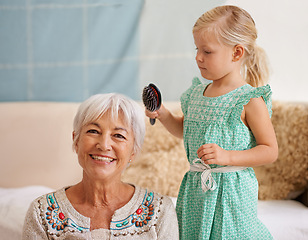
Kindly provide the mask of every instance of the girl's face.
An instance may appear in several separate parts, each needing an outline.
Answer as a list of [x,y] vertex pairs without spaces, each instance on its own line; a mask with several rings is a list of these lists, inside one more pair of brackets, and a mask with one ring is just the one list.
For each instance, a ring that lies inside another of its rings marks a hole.
[[120,112],[117,120],[112,119],[110,112],[106,112],[102,117],[82,127],[79,139],[76,145],[76,150],[79,163],[83,169],[84,175],[93,180],[120,180],[122,172],[126,169],[129,161],[133,159],[134,155],[134,137],[132,129],[124,123],[122,114]]
[[224,45],[218,42],[213,33],[206,31],[199,30],[193,34],[197,52],[196,55],[196,61],[199,68],[202,76],[206,79],[216,81],[214,80],[219,80],[223,79],[228,76],[234,71],[233,52],[233,48],[229,46]]

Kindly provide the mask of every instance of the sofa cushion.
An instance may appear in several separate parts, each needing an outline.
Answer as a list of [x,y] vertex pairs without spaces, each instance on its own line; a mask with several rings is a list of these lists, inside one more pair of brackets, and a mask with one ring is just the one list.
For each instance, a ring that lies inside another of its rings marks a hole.
[[[149,124],[149,119],[146,119],[146,135],[141,154],[132,163],[130,167],[128,167],[123,176],[123,181],[134,183],[140,186],[145,187],[169,196],[177,197],[181,181],[189,166],[186,156],[183,144],[183,140],[175,137],[165,130],[164,126],[158,121],[153,126]],[[165,104],[168,108],[176,114],[181,114],[180,105],[178,102],[174,103],[170,102]]]
[[308,188],[308,103],[289,103],[274,101],[272,110],[273,108],[272,122],[275,130],[279,148],[279,155],[277,161],[271,164],[266,165],[254,168],[259,182],[259,199],[265,200],[270,199],[294,199]]
[[[254,168],[259,184],[259,199],[263,200],[274,199],[294,199],[306,189],[308,185],[308,104],[295,104],[273,101],[273,111],[272,120],[275,130],[279,147],[279,157],[274,163]],[[129,167],[124,175],[124,180],[146,187],[150,187],[159,192],[173,196],[177,196],[180,183],[185,173],[189,167],[183,145],[183,141],[173,136],[167,132],[159,121],[153,126],[147,123],[147,131],[144,146],[141,156]],[[180,105],[174,105],[169,106],[167,105],[175,114],[181,114]]]
[[[0,109],[1,113],[0,126],[1,135],[0,140],[1,163],[0,174],[0,187],[21,187],[31,185],[43,185],[55,189],[78,182],[81,178],[82,170],[78,163],[76,155],[72,150],[72,129],[73,119],[79,105],[78,103],[58,103],[29,102],[25,103],[0,103]],[[293,103],[295,104],[274,101],[272,121],[276,132],[279,148],[279,156],[277,162],[259,167],[254,167],[259,183],[259,198],[263,200],[272,199],[288,199],[295,198],[308,187],[308,104]],[[124,173],[123,180],[145,187],[151,188],[161,193],[176,197],[178,192],[181,181],[185,173],[189,168],[182,140],[175,137],[166,131],[158,120],[154,126],[148,124],[150,120],[146,119],[147,129],[146,136],[141,155],[131,165]],[[168,102],[164,104],[176,114],[181,114],[179,102],[172,103]]]

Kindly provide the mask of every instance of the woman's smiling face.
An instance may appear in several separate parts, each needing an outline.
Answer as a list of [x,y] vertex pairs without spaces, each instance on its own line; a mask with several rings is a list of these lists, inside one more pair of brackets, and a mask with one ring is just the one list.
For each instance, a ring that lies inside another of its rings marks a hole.
[[120,180],[122,172],[126,169],[128,162],[134,158],[134,137],[133,132],[130,126],[127,126],[123,120],[123,115],[120,111],[117,119],[113,119],[110,112],[108,110],[102,117],[82,127],[79,139],[76,145],[76,150],[78,157],[79,163],[83,169],[84,175],[94,180],[105,180],[109,179],[116,180]]

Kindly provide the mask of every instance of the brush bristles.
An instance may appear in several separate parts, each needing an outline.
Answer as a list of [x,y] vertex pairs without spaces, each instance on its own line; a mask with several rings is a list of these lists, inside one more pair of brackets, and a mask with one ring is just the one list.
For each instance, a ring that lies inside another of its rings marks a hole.
[[144,105],[145,105],[146,109],[152,112],[158,109],[158,102],[157,95],[154,90],[154,89],[148,86],[146,87],[144,87],[142,96]]

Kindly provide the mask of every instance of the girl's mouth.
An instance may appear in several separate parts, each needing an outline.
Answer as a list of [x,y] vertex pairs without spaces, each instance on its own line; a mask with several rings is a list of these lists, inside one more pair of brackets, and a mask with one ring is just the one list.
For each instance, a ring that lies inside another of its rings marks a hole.
[[90,153],[90,157],[95,160],[103,162],[108,163],[115,161],[115,159],[107,157],[104,157],[96,155],[91,155]]

